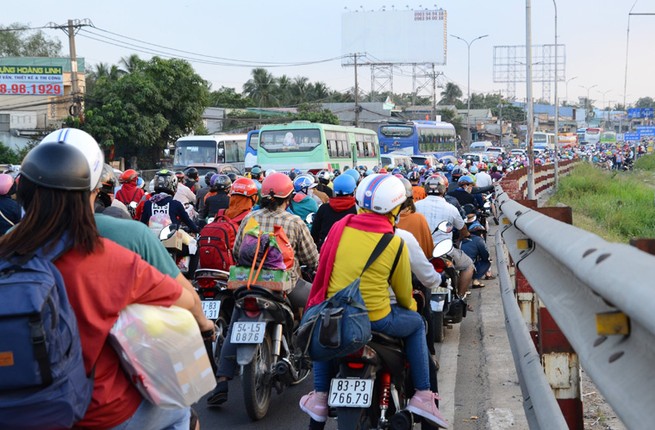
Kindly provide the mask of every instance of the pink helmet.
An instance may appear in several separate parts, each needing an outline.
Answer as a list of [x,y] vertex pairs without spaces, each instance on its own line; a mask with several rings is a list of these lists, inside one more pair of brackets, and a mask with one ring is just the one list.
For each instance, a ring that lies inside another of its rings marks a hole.
[[8,194],[14,182],[14,180],[12,176],[8,174],[0,174],[0,195],[4,195]]

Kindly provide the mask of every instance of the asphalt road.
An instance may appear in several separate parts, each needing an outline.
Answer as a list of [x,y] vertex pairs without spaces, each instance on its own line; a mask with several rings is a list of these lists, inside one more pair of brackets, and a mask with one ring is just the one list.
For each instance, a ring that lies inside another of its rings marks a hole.
[[[437,355],[440,366],[438,376],[441,400],[440,409],[451,424],[450,428],[467,430],[528,429],[522,405],[522,398],[504,325],[504,318],[497,280],[485,281],[486,288],[472,290],[469,300],[474,309],[462,322],[447,330],[444,342],[436,345]],[[251,422],[245,411],[240,379],[236,378],[231,382],[228,401],[220,407],[210,409],[206,407],[205,398],[196,404],[195,409],[200,417],[202,429],[246,429],[250,430],[283,428],[291,430],[308,428],[309,417],[299,410],[298,403],[301,396],[313,389],[311,376],[298,386],[288,388],[280,395],[273,393],[271,406],[266,417],[258,422]],[[488,240],[490,252],[494,258],[493,235],[496,229],[493,225]],[[330,419],[325,429],[336,429],[336,420]]]

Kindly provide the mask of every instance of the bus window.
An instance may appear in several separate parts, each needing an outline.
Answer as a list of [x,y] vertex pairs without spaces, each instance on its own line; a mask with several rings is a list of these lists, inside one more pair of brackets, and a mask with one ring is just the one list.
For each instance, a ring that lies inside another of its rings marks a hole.
[[320,130],[316,129],[305,129],[303,130],[266,130],[261,132],[259,146],[270,153],[281,152],[308,152],[320,145]]

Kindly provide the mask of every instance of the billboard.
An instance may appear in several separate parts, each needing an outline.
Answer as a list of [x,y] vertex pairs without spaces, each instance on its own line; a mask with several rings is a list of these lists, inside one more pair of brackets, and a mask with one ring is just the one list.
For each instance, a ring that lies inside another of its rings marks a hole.
[[[446,29],[446,11],[442,9],[436,10],[353,11],[342,14],[342,55],[347,56],[356,53],[362,54],[366,52],[366,62],[377,64],[387,63],[396,64],[406,64],[431,63],[445,65],[447,44]],[[344,57],[343,64],[352,64],[352,58]]]
[[632,119],[641,118],[653,118],[654,112],[653,108],[632,108],[628,109],[628,118]]
[[63,68],[60,66],[33,66],[11,65],[0,65],[0,95],[27,95],[50,96],[58,96],[63,95],[64,91],[63,76]]

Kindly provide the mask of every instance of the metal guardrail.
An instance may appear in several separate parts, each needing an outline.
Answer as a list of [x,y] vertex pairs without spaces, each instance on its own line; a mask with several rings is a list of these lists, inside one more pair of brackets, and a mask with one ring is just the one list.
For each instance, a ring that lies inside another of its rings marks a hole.
[[[653,385],[655,375],[655,257],[627,245],[608,242],[590,233],[541,214],[514,201],[498,186],[496,203],[503,228],[501,234],[509,254],[546,307],[578,355],[582,366],[625,425],[629,428],[649,428],[655,400]],[[530,390],[528,397],[534,401],[539,394]],[[620,322],[627,318],[627,325]],[[608,334],[612,332],[625,334]]]
[[524,408],[530,429],[567,429],[567,424],[547,380],[538,354],[516,300],[510,276],[502,242],[501,235],[497,233],[495,241],[498,275],[507,331],[524,400]]

